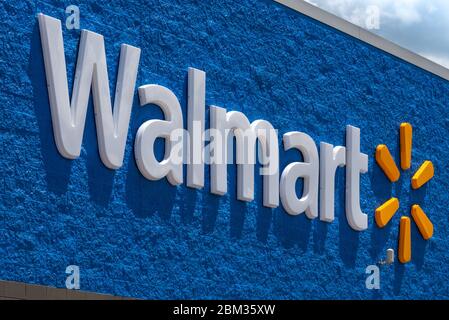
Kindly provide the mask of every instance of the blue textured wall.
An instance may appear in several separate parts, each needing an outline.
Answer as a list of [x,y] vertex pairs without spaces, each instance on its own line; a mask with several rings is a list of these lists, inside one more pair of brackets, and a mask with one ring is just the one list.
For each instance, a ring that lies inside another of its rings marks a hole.
[[[207,184],[203,191],[171,186],[165,181],[153,182],[145,180],[137,170],[133,154],[134,137],[140,124],[149,119],[162,116],[160,110],[150,107],[140,108],[135,96],[124,166],[113,172],[101,163],[98,152],[92,104],[89,108],[81,158],[73,161],[66,160],[58,154],[54,143],[36,13],[42,12],[65,21],[65,8],[71,1],[35,1],[13,0],[0,3],[0,278],[64,287],[66,266],[74,263],[81,267],[81,289],[136,297],[161,298],[449,298],[448,194],[449,169],[448,115],[449,87],[448,82],[270,1],[242,0],[162,0],[80,1],[81,27],[105,35],[110,80],[114,85],[120,44],[125,43],[143,48],[137,84],[157,83],[169,87],[178,97],[185,113],[187,67],[197,67],[207,72],[207,103],[242,111],[251,119],[267,119],[282,133],[297,130],[310,134],[315,140],[344,145],[345,125],[351,124],[361,128],[362,151],[370,156],[369,172],[361,178],[362,209],[369,214],[369,229],[359,234],[348,227],[344,211],[344,169],[337,174],[336,219],[332,224],[308,220],[305,215],[291,217],[281,208],[271,210],[261,206],[261,178],[256,179],[257,200],[248,204],[235,200],[235,169],[229,171],[229,193],[220,198],[209,193],[209,169],[206,175]],[[406,265],[396,264],[381,269],[381,291],[365,290],[365,267],[383,258],[388,247],[397,248],[399,217],[409,213],[410,204],[419,202],[436,226],[434,237],[429,241],[423,241],[412,221],[412,261]],[[386,142],[398,160],[398,127],[402,121],[410,121],[415,127],[412,170],[403,174],[399,182],[392,186],[374,163],[373,154],[377,144]],[[401,199],[400,211],[387,228],[380,230],[373,223],[374,209],[393,194]],[[434,161],[436,177],[421,191],[410,191],[410,176],[426,158]],[[70,84],[72,79],[80,31],[63,29]],[[281,151],[281,167],[298,158],[298,153]]]

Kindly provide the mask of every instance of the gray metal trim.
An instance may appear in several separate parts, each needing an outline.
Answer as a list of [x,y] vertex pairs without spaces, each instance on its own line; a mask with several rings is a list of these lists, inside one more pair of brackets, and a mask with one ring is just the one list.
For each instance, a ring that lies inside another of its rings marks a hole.
[[301,13],[320,22],[325,24],[362,41],[388,53],[418,67],[434,74],[446,80],[449,80],[449,69],[407,49],[404,48],[369,31],[347,21],[313,5],[303,0],[274,0],[274,1]]
[[57,288],[39,285],[24,283],[20,282],[0,280],[0,300],[127,300],[132,298],[120,297],[116,296],[84,291],[78,290],[70,290],[63,288]]

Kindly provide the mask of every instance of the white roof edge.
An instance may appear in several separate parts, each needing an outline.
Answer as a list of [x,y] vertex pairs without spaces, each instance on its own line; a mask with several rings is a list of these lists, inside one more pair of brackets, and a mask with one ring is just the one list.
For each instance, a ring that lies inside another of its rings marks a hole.
[[332,14],[309,3],[303,0],[274,0],[274,1],[301,13],[307,16],[349,35],[373,46],[403,60],[449,81],[449,69],[407,49],[404,48],[394,43],[371,32]]

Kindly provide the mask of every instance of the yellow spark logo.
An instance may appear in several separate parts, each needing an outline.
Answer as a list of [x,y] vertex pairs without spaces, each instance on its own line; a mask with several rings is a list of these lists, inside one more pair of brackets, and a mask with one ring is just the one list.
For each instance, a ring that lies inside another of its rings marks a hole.
[[[400,172],[387,146],[385,145],[378,145],[376,149],[375,159],[378,164],[387,177],[392,182],[396,182],[400,177]],[[408,263],[411,259],[411,224],[410,217],[402,216],[400,220],[398,259],[402,263]],[[400,126],[400,146],[401,170],[409,170],[411,166],[412,136],[412,126],[408,123],[402,123]],[[376,209],[375,214],[375,220],[378,227],[382,228],[386,226],[399,208],[399,200],[393,197]],[[427,240],[431,238],[433,234],[433,224],[418,204],[414,204],[411,208],[411,214],[423,238]],[[411,182],[412,189],[418,189],[428,182],[434,176],[434,168],[431,161],[426,160],[412,177]]]

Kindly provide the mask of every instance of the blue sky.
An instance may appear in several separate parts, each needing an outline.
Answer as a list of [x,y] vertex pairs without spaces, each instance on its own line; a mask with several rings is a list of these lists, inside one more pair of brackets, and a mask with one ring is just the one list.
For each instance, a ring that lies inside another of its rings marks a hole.
[[[449,0],[337,0],[305,0],[356,24],[365,28],[370,28],[370,31],[413,51],[449,68]],[[375,26],[373,16],[378,11],[378,29],[373,29],[370,27]]]

